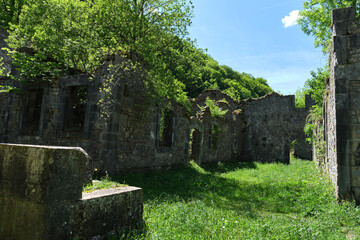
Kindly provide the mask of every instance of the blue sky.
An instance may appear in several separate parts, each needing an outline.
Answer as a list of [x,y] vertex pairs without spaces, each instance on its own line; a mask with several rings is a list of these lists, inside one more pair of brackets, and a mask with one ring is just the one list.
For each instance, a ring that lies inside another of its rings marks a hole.
[[190,29],[190,37],[197,40],[198,47],[208,49],[207,53],[222,65],[227,65],[237,71],[249,73],[256,77],[262,77],[268,80],[269,85],[275,90],[279,91],[283,94],[293,94],[310,76],[310,71],[323,66],[328,62],[323,55],[320,48],[314,48],[313,37],[305,35],[297,24],[286,28],[282,20],[293,11],[302,9],[303,0],[192,0],[195,7],[193,23]]

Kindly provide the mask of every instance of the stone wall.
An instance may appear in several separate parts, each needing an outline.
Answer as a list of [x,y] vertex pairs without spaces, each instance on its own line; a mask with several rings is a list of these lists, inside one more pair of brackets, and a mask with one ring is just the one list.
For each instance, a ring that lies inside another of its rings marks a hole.
[[24,145],[12,145],[0,144],[0,239],[36,240],[41,239],[48,240],[52,239],[67,240],[76,237],[83,237],[87,239],[97,235],[101,235],[107,232],[136,226],[142,223],[143,202],[141,189],[132,187],[100,190],[89,193],[82,193],[82,189],[86,163],[89,157],[81,148],[47,147]]
[[[241,130],[243,126],[241,116],[239,113],[239,103],[227,95],[218,90],[205,90],[196,98],[193,104],[192,111],[193,116],[191,120],[190,128],[193,132],[192,147],[191,145],[192,158],[198,163],[221,162],[225,162],[233,160],[241,160],[241,141],[242,137]],[[227,111],[223,117],[212,117],[209,107],[207,108],[205,103],[207,98],[213,100],[223,111]],[[201,112],[200,107],[205,107]]]
[[295,96],[284,96],[274,93],[258,99],[250,99],[246,100],[241,103],[242,107],[244,123],[245,126],[243,132],[244,137],[243,144],[243,160],[250,161],[254,161],[268,162],[279,161],[285,163],[289,163],[289,158],[290,144],[295,140],[295,156],[300,158],[307,159],[311,159],[311,149],[309,144],[305,142],[304,126],[311,102],[310,98],[306,97],[306,108],[295,108]]
[[[112,87],[112,98],[107,118],[100,117],[99,100],[106,97],[99,90],[106,74],[97,73],[89,82],[90,75],[69,76],[27,89],[26,94],[2,94],[4,103],[1,107],[2,114],[0,120],[3,127],[0,136],[3,142],[49,145],[76,146],[84,148],[92,158],[90,167],[113,173],[134,169],[161,168],[187,164],[191,158],[200,163],[237,160],[242,161],[257,161],[270,162],[275,161],[288,162],[291,141],[297,140],[296,156],[310,160],[311,147],[305,141],[303,130],[308,109],[299,109],[294,107],[294,96],[283,96],[271,94],[259,99],[254,99],[238,102],[217,90],[206,90],[193,102],[192,114],[175,102],[167,100],[159,103],[151,102],[139,85],[130,86],[131,80],[123,80]],[[209,108],[204,105],[208,97],[216,102],[227,113],[222,117],[212,117]],[[72,91],[85,87],[87,100],[82,107],[74,103]],[[83,108],[74,114],[69,111]],[[82,120],[71,120],[73,116]],[[202,111],[199,106],[205,107]],[[163,125],[167,124],[166,130]]]
[[324,125],[325,157],[319,165],[323,166],[323,170],[328,173],[335,186],[337,195],[339,199],[350,199],[354,196],[358,202],[360,198],[360,162],[359,158],[360,140],[360,80],[360,28],[358,27],[359,19],[356,18],[356,11],[352,8],[344,8],[334,10],[332,16],[333,43],[330,58],[330,79],[327,86],[324,98]]
[[[297,139],[295,155],[302,158],[310,159],[311,146],[305,143],[303,129],[308,109],[296,109],[294,105],[294,96],[283,96],[272,94],[259,99],[251,99],[239,102],[218,90],[206,90],[193,101],[191,111],[171,100],[161,100],[150,97],[152,90],[146,86],[147,76],[138,68],[133,68],[132,60],[125,57],[116,55],[108,58],[106,63],[93,74],[87,74],[68,76],[27,86],[22,94],[0,94],[0,142],[81,147],[86,150],[91,157],[89,168],[96,168],[111,174],[129,170],[139,170],[151,168],[165,168],[186,164],[192,159],[199,163],[222,162],[234,160],[241,161],[288,162],[290,143]],[[222,117],[213,117],[205,103],[207,98],[214,100],[218,106],[228,112]],[[12,85],[8,78],[1,78],[0,84]],[[110,88],[110,95],[99,89]],[[104,112],[107,117],[103,117]]]

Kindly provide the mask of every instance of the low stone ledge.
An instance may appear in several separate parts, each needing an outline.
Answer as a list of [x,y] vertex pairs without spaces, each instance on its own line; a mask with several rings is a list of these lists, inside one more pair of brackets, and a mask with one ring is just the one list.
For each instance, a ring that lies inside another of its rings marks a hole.
[[141,188],[129,186],[125,187],[120,187],[112,188],[108,189],[96,190],[89,192],[83,192],[82,195],[82,199],[80,200],[85,200],[94,199],[99,197],[103,197],[111,195],[124,193],[127,192],[134,192],[140,190],[141,190]]
[[136,228],[142,223],[143,205],[143,194],[141,188],[133,187],[120,187],[111,189],[98,190],[88,193],[83,193],[83,197],[78,204],[78,214],[73,215],[75,224],[73,232],[75,232],[77,236],[81,237],[90,238],[94,236],[103,234],[107,232],[123,230],[130,228]]
[[65,240],[72,239],[76,236],[88,239],[94,236],[100,235],[113,230],[120,230],[137,226],[142,223],[143,203],[143,196],[142,189],[134,187],[123,187],[96,191],[82,194],[83,177],[85,173],[85,167],[89,156],[80,148],[21,145],[0,144],[0,239],[35,240]]

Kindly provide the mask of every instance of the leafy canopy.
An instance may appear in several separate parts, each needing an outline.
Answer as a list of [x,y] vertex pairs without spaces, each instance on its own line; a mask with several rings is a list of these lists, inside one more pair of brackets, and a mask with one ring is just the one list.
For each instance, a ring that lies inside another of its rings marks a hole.
[[159,50],[163,41],[169,41],[168,34],[183,37],[187,35],[187,27],[191,22],[191,9],[192,5],[185,0],[124,0],[120,1],[104,0],[83,1],[79,0],[47,0],[43,1],[36,1],[24,6],[17,25],[12,25],[9,40],[10,46],[14,48],[27,47],[40,51],[62,63],[66,66],[84,71],[89,71],[93,70],[102,63],[104,55],[122,50],[139,55],[151,64],[157,64],[150,56]]
[[328,53],[330,49],[331,43],[331,28],[330,30],[331,22],[331,14],[333,9],[352,6],[359,10],[358,0],[308,0],[303,3],[303,9],[300,13],[299,25],[304,33],[315,37],[314,43],[315,47],[322,47],[323,52]]
[[7,29],[9,28],[9,24],[12,23],[16,24],[18,22],[22,7],[24,5],[25,1],[26,0],[1,0],[0,3],[0,28]]
[[[185,105],[190,105],[188,97],[195,97],[207,88],[220,89],[235,99],[258,97],[272,91],[264,78],[256,78],[246,73],[239,73],[226,66],[221,66],[201,49],[197,48],[195,42],[187,38],[188,34],[187,29],[191,22],[193,4],[188,0],[31,0],[21,4],[17,9],[18,14],[15,20],[7,20],[6,24],[10,26],[9,46],[16,51],[9,51],[20,74],[20,79],[28,81],[38,78],[45,79],[76,72],[92,72],[104,63],[104,56],[120,54],[134,61],[134,66],[142,66],[159,96],[171,98]],[[32,53],[26,53],[30,48]]]

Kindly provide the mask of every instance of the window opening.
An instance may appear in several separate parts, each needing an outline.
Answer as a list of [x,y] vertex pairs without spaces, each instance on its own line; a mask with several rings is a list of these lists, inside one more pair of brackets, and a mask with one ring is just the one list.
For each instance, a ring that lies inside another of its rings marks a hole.
[[84,128],[86,111],[87,99],[88,90],[88,86],[72,86],[67,88],[68,99],[67,104],[67,108],[65,109],[64,128],[65,131],[78,132],[83,132]]
[[159,147],[171,147],[173,139],[172,140],[173,130],[173,113],[171,110],[164,108],[161,111],[160,123],[159,134]]
[[200,157],[200,151],[201,145],[200,147],[201,141],[201,134],[199,130],[195,129],[191,129],[190,134],[189,151],[189,155],[190,159],[192,159],[196,162],[198,162]]
[[217,150],[217,147],[220,134],[221,129],[217,126],[216,125],[212,125],[211,131],[211,135],[210,142],[211,150]]
[[34,90],[30,90],[29,93],[26,104],[25,105],[24,113],[22,121],[22,134],[25,135],[35,135],[39,134],[39,129],[41,114],[42,105],[43,93],[43,89],[38,89]]

